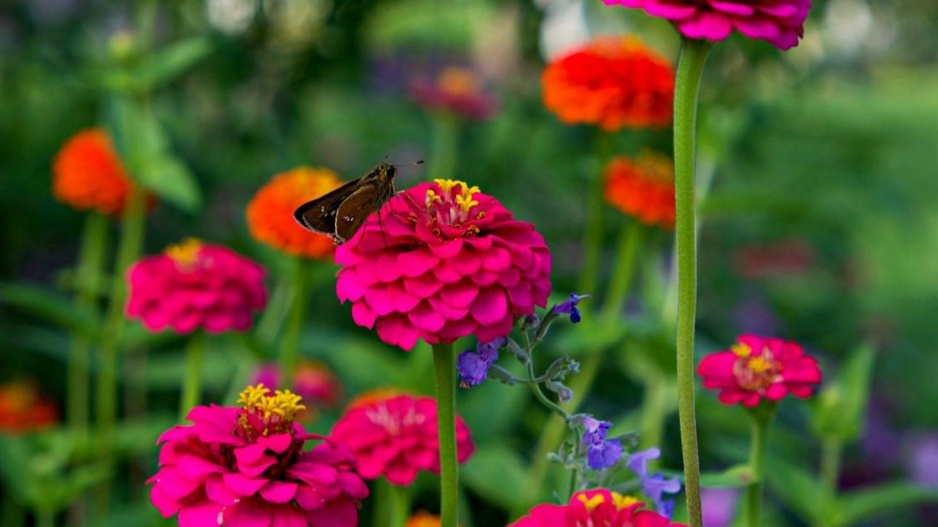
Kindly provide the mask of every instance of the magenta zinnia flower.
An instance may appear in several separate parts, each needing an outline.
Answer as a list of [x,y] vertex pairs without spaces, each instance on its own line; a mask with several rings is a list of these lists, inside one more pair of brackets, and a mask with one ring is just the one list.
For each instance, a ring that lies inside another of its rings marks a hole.
[[302,426],[294,422],[295,413],[303,407],[298,396],[288,391],[277,391],[273,397],[262,384],[246,389],[239,398],[242,407],[196,406],[187,416],[194,424],[174,427],[160,436],[160,470],[147,482],[152,484],[151,501],[165,518],[178,514],[179,527],[230,526],[257,527],[354,527],[357,523],[359,501],[368,495],[368,489],[359,476],[352,471],[356,460],[350,450],[342,445],[324,442],[307,451],[303,450],[308,437]]
[[544,504],[536,506],[528,514],[508,526],[510,527],[560,527],[583,526],[626,527],[687,527],[686,524],[673,523],[666,517],[655,512],[643,509],[644,504],[633,497],[616,493],[604,489],[575,492],[566,505]]
[[127,317],[141,319],[147,329],[157,332],[171,326],[179,334],[189,333],[200,328],[213,334],[231,330],[245,331],[251,327],[253,312],[264,308],[267,300],[266,290],[263,282],[265,271],[263,267],[225,247],[206,244],[194,239],[189,239],[182,243],[171,247],[162,254],[140,260],[128,269],[129,287],[129,298],[126,310]]
[[672,21],[680,32],[688,38],[718,41],[726,39],[734,29],[750,38],[765,40],[780,49],[785,50],[797,45],[804,32],[803,25],[811,6],[810,0],[603,0],[606,5],[622,5],[627,7],[644,9],[648,14]]
[[431,344],[448,343],[473,333],[483,343],[508,334],[516,317],[533,313],[535,306],[545,307],[550,290],[551,256],[542,236],[528,223],[519,221],[495,199],[460,181],[437,180],[433,183],[424,183],[395,195],[376,215],[372,215],[354,238],[337,249],[335,262],[344,266],[338,273],[337,294],[340,301],[352,301],[352,317],[358,325],[375,328],[382,341],[410,350],[419,338]]
[[[406,486],[412,483],[420,471],[440,472],[437,406],[436,400],[431,397],[414,396],[392,391],[379,391],[373,395],[367,394],[356,399],[335,425],[330,436],[335,442],[349,446],[356,453],[359,473],[366,479],[375,479],[383,475],[394,485]],[[457,456],[459,463],[465,462],[475,449],[469,431],[462,418],[456,415],[456,430]]]
[[697,369],[705,388],[719,389],[718,400],[727,405],[741,403],[748,407],[756,407],[763,398],[772,401],[778,401],[790,393],[802,399],[812,395],[812,386],[821,381],[821,373],[816,359],[803,353],[802,347],[796,343],[775,338],[760,337],[752,335],[741,335],[731,349],[717,352],[704,357]]

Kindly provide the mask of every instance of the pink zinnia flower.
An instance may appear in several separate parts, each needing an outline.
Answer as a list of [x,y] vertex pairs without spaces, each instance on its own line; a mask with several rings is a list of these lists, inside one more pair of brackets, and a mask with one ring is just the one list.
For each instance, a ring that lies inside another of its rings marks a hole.
[[536,506],[528,514],[508,526],[510,527],[563,527],[591,525],[609,527],[671,527],[686,526],[686,524],[673,523],[667,518],[655,512],[642,509],[644,504],[633,497],[623,495],[603,489],[576,492],[565,505],[544,504]]
[[489,117],[495,112],[497,105],[495,98],[483,91],[479,75],[465,67],[451,66],[442,70],[434,81],[430,81],[425,78],[418,79],[411,84],[410,91],[411,96],[415,101],[431,111],[439,111],[470,119],[485,119]]
[[263,267],[225,247],[206,244],[194,239],[189,239],[182,243],[171,247],[162,254],[140,260],[128,270],[130,290],[126,313],[128,317],[141,319],[147,329],[157,332],[171,326],[179,334],[188,333],[200,328],[212,334],[234,329],[243,332],[251,327],[252,313],[264,309],[267,299],[266,290],[263,282],[265,271]]
[[741,335],[731,349],[717,352],[704,357],[697,369],[705,388],[720,390],[718,400],[727,405],[741,403],[748,407],[756,407],[763,398],[776,402],[789,393],[803,399],[812,395],[812,386],[821,381],[821,373],[816,359],[803,353],[802,347],[796,343],[779,339],[746,335]]
[[[440,473],[437,404],[434,398],[383,391],[356,399],[335,425],[330,436],[335,442],[349,446],[356,453],[359,473],[366,479],[375,479],[383,475],[394,485],[406,486],[413,482],[419,471],[425,470]],[[464,463],[475,449],[469,431],[462,418],[456,415],[457,456],[459,463]]]
[[641,8],[651,15],[667,19],[673,22],[681,34],[689,38],[716,41],[725,40],[734,29],[750,38],[765,40],[780,49],[785,50],[797,45],[804,32],[803,25],[811,6],[811,0],[603,0],[606,5],[621,5],[631,8]]
[[354,238],[337,248],[335,262],[344,266],[338,273],[337,294],[340,301],[352,301],[352,316],[356,323],[369,328],[375,327],[382,341],[410,350],[420,338],[431,344],[450,342],[473,333],[483,343],[508,334],[516,317],[533,313],[535,306],[545,307],[550,290],[551,256],[542,236],[528,223],[519,221],[495,199],[460,181],[437,180],[433,183],[424,183],[395,195],[377,214],[371,216]]
[[160,470],[147,482],[152,484],[151,501],[165,518],[178,514],[179,527],[229,526],[258,527],[290,527],[311,525],[315,527],[352,527],[357,526],[359,501],[368,495],[368,488],[354,471],[355,457],[345,446],[326,442],[304,452],[305,441],[309,438],[302,426],[294,422],[295,413],[303,407],[298,396],[285,390],[270,397],[268,388],[258,385],[247,389],[238,398],[243,407],[196,406],[187,416],[194,424],[174,427],[161,435]]

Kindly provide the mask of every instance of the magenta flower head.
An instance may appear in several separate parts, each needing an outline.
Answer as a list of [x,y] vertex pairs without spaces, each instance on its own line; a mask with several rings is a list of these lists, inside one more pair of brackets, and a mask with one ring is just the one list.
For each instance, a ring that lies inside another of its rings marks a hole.
[[273,396],[262,384],[243,390],[239,399],[240,407],[196,406],[187,416],[194,424],[174,427],[158,438],[161,445],[159,471],[147,482],[152,484],[151,501],[165,518],[178,514],[179,527],[230,526],[260,527],[279,526],[306,526],[353,527],[357,525],[359,501],[368,495],[367,486],[353,470],[356,459],[349,449],[339,444],[324,442],[304,452],[307,435],[302,426],[294,422],[295,413],[303,408],[299,396],[288,391],[277,391]]
[[[437,401],[431,397],[415,396],[393,390],[379,390],[361,395],[352,402],[346,412],[335,424],[330,437],[337,443],[347,445],[354,451],[358,460],[358,469],[364,479],[374,479],[383,476],[392,484],[400,486],[411,485],[420,471],[440,472]],[[469,429],[458,414],[455,423],[458,463],[464,463],[474,451]]]
[[800,398],[808,398],[812,393],[812,387],[821,381],[821,373],[816,359],[804,354],[801,346],[796,343],[775,338],[760,337],[752,335],[741,335],[731,349],[714,353],[704,357],[697,369],[705,388],[719,390],[718,400],[727,405],[739,403],[751,408],[757,406],[761,400],[778,401],[790,393]]
[[200,328],[213,334],[232,330],[244,331],[251,327],[253,313],[266,307],[267,297],[264,281],[265,271],[262,266],[239,255],[226,247],[206,244],[191,238],[179,244],[169,247],[164,253],[140,260],[128,269],[129,295],[126,313],[129,318],[141,319],[147,329],[157,332],[171,326],[177,333],[185,334]]
[[393,196],[377,215],[371,215],[355,237],[337,248],[335,261],[344,267],[338,271],[337,296],[342,302],[351,301],[353,320],[362,327],[376,327],[379,339],[409,351],[420,338],[430,344],[449,343],[473,333],[480,342],[489,342],[510,333],[515,317],[532,314],[536,306],[545,307],[550,290],[551,255],[543,238],[531,224],[516,220],[496,199],[461,181],[438,180],[418,185]]
[[648,14],[672,21],[680,33],[688,38],[718,41],[726,39],[734,29],[749,38],[765,40],[783,51],[797,45],[804,32],[803,25],[811,6],[811,0],[602,0],[607,5],[622,5],[626,7],[644,9]]
[[682,523],[672,523],[667,517],[644,508],[644,503],[633,497],[604,489],[596,489],[575,492],[566,504],[542,504],[536,506],[526,515],[507,527],[558,527],[581,526],[627,527],[688,527]]

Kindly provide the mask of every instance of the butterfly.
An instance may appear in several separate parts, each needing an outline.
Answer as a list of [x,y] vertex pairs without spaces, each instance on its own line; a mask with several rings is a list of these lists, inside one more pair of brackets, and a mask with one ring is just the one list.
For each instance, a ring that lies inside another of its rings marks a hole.
[[369,215],[380,210],[383,205],[394,195],[395,191],[393,180],[397,173],[397,166],[382,161],[365,175],[301,206],[294,213],[294,217],[299,224],[308,230],[329,236],[337,246],[347,241],[360,229]]

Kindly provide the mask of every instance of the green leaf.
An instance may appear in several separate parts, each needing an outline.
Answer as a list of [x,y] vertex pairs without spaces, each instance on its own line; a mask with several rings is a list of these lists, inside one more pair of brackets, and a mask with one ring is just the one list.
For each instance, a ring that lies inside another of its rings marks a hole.
[[526,482],[524,465],[518,454],[504,446],[484,446],[479,448],[461,470],[461,474],[466,485],[485,499],[506,509],[510,509],[519,506],[524,497],[524,493],[520,491],[526,488]]
[[938,503],[938,489],[921,487],[905,482],[885,483],[869,489],[863,489],[843,494],[838,501],[840,511],[838,525],[848,526],[868,521],[891,514],[894,510],[924,503]]
[[0,301],[29,313],[63,328],[86,335],[93,335],[97,332],[99,325],[99,318],[93,313],[75,306],[71,299],[42,288],[19,284],[0,284]]
[[202,201],[201,194],[194,177],[187,167],[174,156],[168,154],[164,154],[146,160],[139,169],[139,180],[142,185],[165,200],[188,212],[195,212],[201,207]]
[[745,487],[752,483],[754,479],[751,469],[748,464],[744,464],[731,467],[721,472],[715,473],[702,473],[700,477],[700,482],[701,486],[711,488],[736,488]]
[[834,380],[826,385],[815,404],[812,419],[812,427],[817,436],[846,443],[857,439],[862,431],[869,396],[870,382],[875,359],[875,351],[870,345],[863,345],[850,356]]
[[766,486],[803,519],[809,523],[813,520],[818,508],[818,501],[820,496],[818,483],[809,472],[786,461],[776,458],[768,458],[764,472],[767,476],[765,480]]
[[208,39],[201,37],[194,37],[171,45],[155,53],[143,61],[140,67],[136,70],[135,75],[141,84],[151,89],[172,81],[211,53],[213,49],[212,43]]

